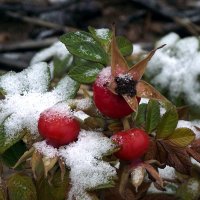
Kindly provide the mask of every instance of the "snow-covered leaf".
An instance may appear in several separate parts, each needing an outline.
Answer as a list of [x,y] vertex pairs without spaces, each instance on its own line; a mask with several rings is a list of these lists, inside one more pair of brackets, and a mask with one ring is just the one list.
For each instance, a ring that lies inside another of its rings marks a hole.
[[71,54],[75,55],[84,59],[92,61],[97,62],[104,64],[107,64],[107,55],[103,48],[102,49],[98,42],[95,41],[95,40],[90,33],[85,32],[81,31],[76,31],[78,32],[74,32],[68,33],[60,37],[60,41],[63,42]]
[[13,145],[18,142],[18,141],[22,139],[22,138],[25,134],[27,132],[22,131],[17,135],[11,139],[8,137],[7,136],[5,130],[4,125],[0,125],[0,154],[2,154]]
[[91,83],[95,81],[97,76],[102,69],[104,67],[101,64],[95,63],[92,65],[83,65],[74,67],[69,71],[68,75],[73,79],[80,83]]
[[112,34],[110,30],[105,28],[100,29],[96,29],[90,26],[88,28],[94,38],[102,44],[107,49],[109,44],[111,40],[111,36]]
[[75,81],[72,79],[67,75],[65,77],[60,80],[55,88],[52,92],[54,94],[60,96],[62,95],[64,98],[63,100],[71,99],[75,97],[79,88],[80,85]]
[[9,199],[12,200],[23,200],[37,200],[37,196],[36,189],[31,177],[21,174],[14,174],[10,176],[7,182],[8,191],[9,195]]

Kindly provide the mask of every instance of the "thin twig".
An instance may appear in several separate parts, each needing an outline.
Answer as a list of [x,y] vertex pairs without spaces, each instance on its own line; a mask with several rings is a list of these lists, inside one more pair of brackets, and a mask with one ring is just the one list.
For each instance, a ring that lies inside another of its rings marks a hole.
[[59,40],[55,37],[53,37],[51,38],[40,40],[29,40],[22,42],[15,43],[9,44],[4,44],[0,45],[0,53],[11,52],[21,52],[30,50],[34,50],[39,49],[50,46],[52,44],[57,41]]
[[73,31],[78,30],[72,27],[65,26],[58,24],[43,20],[39,19],[39,18],[24,16],[20,14],[13,12],[9,12],[11,11],[5,13],[10,17],[17,19],[18,19],[24,22],[33,24],[44,27],[57,30],[61,30],[65,32],[69,31]]

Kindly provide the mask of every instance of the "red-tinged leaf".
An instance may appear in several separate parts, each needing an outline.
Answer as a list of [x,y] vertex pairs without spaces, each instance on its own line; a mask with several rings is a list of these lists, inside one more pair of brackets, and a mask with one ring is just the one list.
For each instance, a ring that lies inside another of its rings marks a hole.
[[111,43],[111,68],[112,76],[115,77],[119,74],[122,73],[122,74],[128,71],[128,63],[127,65],[126,61],[120,52],[118,47],[117,44],[115,34],[115,28],[113,28],[113,33]]
[[147,56],[147,57],[142,60],[133,66],[128,72],[130,74],[131,74],[134,80],[140,80],[144,73],[146,69],[148,63],[156,51],[157,50],[165,46],[166,45],[163,45],[151,51]]
[[128,95],[123,95],[124,98],[133,111],[137,112],[138,108],[138,102],[136,96],[132,97],[126,96]]
[[160,142],[167,152],[167,155],[166,164],[172,167],[173,167],[179,172],[186,175],[190,174],[190,170],[192,165],[190,157],[187,151],[187,148],[183,148],[174,144],[167,140],[162,140]]
[[147,163],[143,163],[144,168],[145,168],[148,172],[156,181],[162,188],[163,186],[163,181],[159,174],[151,165]]
[[143,98],[156,99],[154,100],[167,101],[168,103],[168,100],[158,91],[152,86],[146,82],[142,80],[141,80],[137,83],[136,88],[137,93],[136,96]]
[[188,154],[196,160],[196,161],[200,163],[200,153],[199,153],[191,148],[188,148],[187,150]]
[[178,199],[174,196],[170,194],[148,194],[150,195],[146,195],[140,200],[176,200]]
[[188,122],[189,118],[189,106],[181,106],[183,107],[178,107],[177,110],[179,118],[179,120],[187,120]]
[[191,148],[199,153],[200,153],[200,139],[196,139],[198,140],[193,141],[191,145]]

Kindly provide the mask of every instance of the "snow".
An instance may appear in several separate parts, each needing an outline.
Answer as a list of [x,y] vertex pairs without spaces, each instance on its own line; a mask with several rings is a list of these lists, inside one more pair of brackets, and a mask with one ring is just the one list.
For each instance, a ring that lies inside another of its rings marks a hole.
[[37,151],[43,155],[44,156],[49,158],[53,158],[57,156],[58,156],[58,149],[53,147],[53,146],[47,144],[45,140],[43,141],[34,143],[33,146],[36,150]]
[[[97,74],[97,72],[98,74],[100,70],[97,68],[93,68],[95,69],[90,69],[83,74],[86,76],[93,76]],[[99,57],[98,59],[100,59]]]
[[147,69],[146,75],[150,77],[153,84],[158,85],[164,89],[168,88],[170,93],[171,97],[177,97],[183,93],[186,97],[188,102],[193,105],[200,105],[200,94],[199,92],[200,88],[200,84],[198,78],[200,74],[200,69],[199,65],[200,61],[199,40],[197,37],[188,37],[180,40],[178,35],[174,33],[170,33],[170,34],[166,36],[157,42],[157,46],[166,43],[167,45],[163,48],[156,52],[156,53],[149,63]]
[[[44,49],[36,54],[35,55],[32,59],[31,62],[31,64],[33,64],[43,61],[45,61],[53,57],[53,56],[57,56],[58,58],[63,59],[67,57],[67,56],[71,54],[69,52],[66,48],[64,44],[58,41],[58,42],[55,43],[51,46],[45,49]],[[73,60],[69,61],[72,62],[72,61]]]
[[109,30],[110,29],[103,28],[101,29],[96,29],[95,32],[98,37],[102,39],[106,40],[110,37]]
[[177,128],[188,128],[192,130],[195,134],[196,135],[196,139],[199,139],[200,137],[200,131],[198,131],[195,127],[195,126],[200,127],[200,121],[198,120],[191,121],[179,120],[177,126]]
[[98,76],[97,82],[96,82],[99,87],[102,87],[106,84],[110,82],[111,78],[111,67],[108,67],[104,68],[99,74],[99,78]]
[[92,100],[89,98],[83,98],[85,99],[74,100],[76,104],[78,110],[79,109],[84,110],[84,109],[88,109],[92,104]]
[[167,166],[163,169],[160,169],[159,167],[158,171],[160,175],[163,179],[175,179],[176,177],[175,169],[173,167]]
[[99,132],[80,130],[78,141],[69,145],[64,148],[61,148],[59,151],[60,156],[64,159],[65,163],[70,169],[70,175],[72,187],[69,193],[68,200],[77,199],[81,199],[85,200],[87,199],[91,199],[87,194],[86,190],[94,188],[107,183],[116,176],[116,169],[106,162],[102,160],[103,155],[107,153],[111,150],[115,148],[115,146],[109,138],[103,136],[103,134]]
[[74,116],[80,120],[84,121],[85,119],[89,117],[89,115],[88,115],[82,111],[76,111],[78,112],[74,112]]
[[31,91],[32,93],[37,92],[46,92],[49,86],[48,84],[49,82],[49,68],[47,64],[43,62],[40,63],[32,66],[26,69],[19,73],[13,72],[9,72],[4,75],[0,77],[0,88],[5,92],[10,95],[15,94],[19,94],[23,95],[27,93],[27,91]]
[[4,127],[8,140],[13,138],[19,132],[23,129],[27,129],[30,133],[34,135],[38,134],[37,123],[40,113],[50,107],[57,103],[65,100],[69,98],[73,91],[72,89],[75,83],[72,79],[67,76],[61,80],[58,84],[58,86],[48,93],[47,90],[49,85],[48,74],[47,72],[48,70],[47,64],[43,63],[39,63],[34,65],[19,73],[13,73],[11,72],[0,77],[0,85],[3,90],[6,91],[5,99],[0,101],[0,107],[1,111],[0,116],[0,123],[4,123]]

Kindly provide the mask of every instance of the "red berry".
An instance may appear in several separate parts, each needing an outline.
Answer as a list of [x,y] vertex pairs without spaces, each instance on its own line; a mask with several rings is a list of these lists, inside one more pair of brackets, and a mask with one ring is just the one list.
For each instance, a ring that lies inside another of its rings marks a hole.
[[60,108],[56,106],[51,108],[50,108],[41,113],[39,118],[38,125],[38,129],[41,136],[47,140],[47,143],[57,148],[63,145],[65,145],[76,140],[80,130],[80,125],[78,121],[74,118],[73,117],[70,112],[69,109],[60,109]]
[[144,131],[140,129],[139,129],[136,128],[125,131],[119,132],[112,136],[112,140],[117,143],[120,147],[120,150],[115,154],[119,159],[126,160],[132,160],[140,158],[141,156],[145,154],[148,148],[149,144],[149,139],[148,134]]
[[129,106],[122,96],[114,94],[109,90],[108,90],[107,86],[111,80],[111,71],[110,67],[104,68],[96,80],[93,86],[94,102],[96,106],[102,114],[103,114],[111,118],[121,118],[126,116],[132,113],[133,111]]

